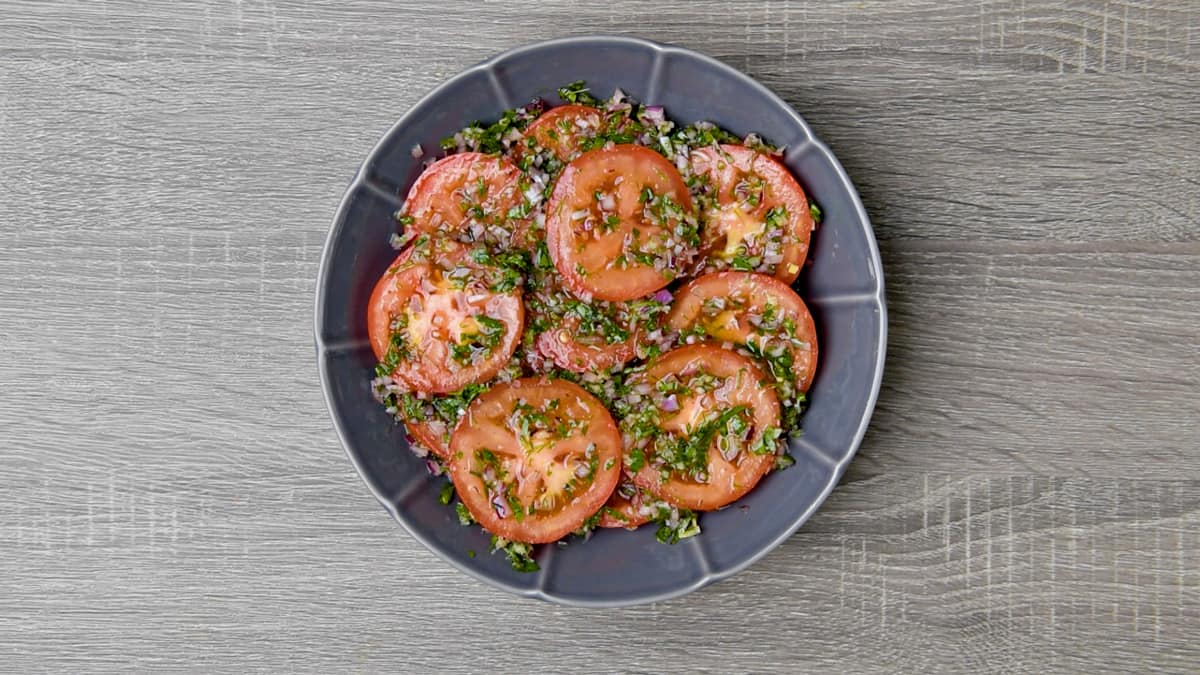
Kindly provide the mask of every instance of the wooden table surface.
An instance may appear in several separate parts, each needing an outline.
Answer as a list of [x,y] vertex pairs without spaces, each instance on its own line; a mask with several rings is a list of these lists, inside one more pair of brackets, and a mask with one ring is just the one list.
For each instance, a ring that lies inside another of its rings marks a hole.
[[[7,0],[0,10],[0,671],[384,671],[877,672],[1196,670],[1200,660],[1200,9],[1194,0],[785,3],[539,1],[519,10],[508,3],[335,1],[61,2]],[[624,610],[566,609],[513,598],[456,572],[399,529],[360,482],[333,433],[317,380],[312,337],[313,282],[327,227],[346,184],[373,143],[421,95],[452,74],[501,50],[538,39],[593,32],[634,34],[701,50],[750,73],[790,101],[843,161],[875,223],[887,274],[891,337],[882,394],[862,450],[824,508],[783,546],[737,577],[674,601]]]

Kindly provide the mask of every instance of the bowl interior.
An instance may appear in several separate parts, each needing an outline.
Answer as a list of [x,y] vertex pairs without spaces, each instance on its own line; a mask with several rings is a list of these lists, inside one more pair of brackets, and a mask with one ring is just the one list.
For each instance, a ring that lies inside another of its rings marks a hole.
[[[370,488],[410,533],[457,567],[515,593],[572,604],[617,605],[651,601],[678,595],[744,568],[790,535],[824,499],[858,446],[873,407],[881,375],[886,326],[880,261],[871,229],[853,186],[829,151],[817,141],[795,113],[765,88],[729,67],[692,52],[629,38],[594,37],[554,41],[514,50],[463,73],[432,92],[401,119],[373,151],[347,193],[327,241],[318,288],[317,343],[325,393],[340,437]],[[475,121],[491,121],[503,110],[539,96],[557,104],[556,87],[582,78],[598,96],[607,96],[618,86],[639,101],[665,106],[668,116],[682,124],[708,119],[740,135],[753,131],[786,148],[784,160],[825,215],[813,238],[809,262],[796,286],[815,317],[821,353],[801,436],[790,447],[796,466],[769,475],[751,494],[725,510],[702,515],[703,534],[670,547],[656,542],[653,528],[597,532],[589,541],[539,548],[540,573],[524,574],[513,571],[501,555],[487,555],[488,537],[477,528],[460,527],[453,510],[439,504],[436,498],[444,479],[430,477],[423,461],[408,451],[403,432],[372,398],[368,384],[375,366],[362,318],[374,282],[396,255],[387,243],[396,226],[393,214],[423,166],[410,152],[419,143],[428,154],[436,151],[440,139]]]

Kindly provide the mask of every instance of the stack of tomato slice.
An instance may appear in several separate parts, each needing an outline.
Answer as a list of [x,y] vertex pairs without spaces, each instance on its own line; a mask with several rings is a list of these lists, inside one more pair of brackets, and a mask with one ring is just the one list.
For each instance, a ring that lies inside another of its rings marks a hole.
[[[786,168],[769,154],[749,147],[715,143],[693,149],[680,162],[612,133],[621,118],[593,106],[565,105],[543,113],[500,153],[459,152],[431,164],[411,188],[400,215],[405,226],[403,249],[376,285],[367,310],[368,331],[386,388],[405,402],[394,404],[413,438],[445,467],[468,514],[491,533],[517,543],[550,543],[590,525],[633,528],[682,509],[701,511],[722,508],[749,492],[776,464],[789,421],[785,411],[798,408],[816,370],[817,346],[813,320],[791,286],[804,262],[813,223],[805,193]],[[605,383],[589,391],[577,382]]]

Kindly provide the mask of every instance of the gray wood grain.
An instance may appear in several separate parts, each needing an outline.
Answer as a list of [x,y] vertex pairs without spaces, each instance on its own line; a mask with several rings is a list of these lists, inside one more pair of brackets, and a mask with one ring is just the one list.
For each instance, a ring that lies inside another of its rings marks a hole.
[[[8,671],[524,671],[729,672],[1194,671],[1200,660],[1200,358],[1200,6],[1186,0],[818,3],[617,2],[582,6],[551,0],[520,8],[497,3],[336,2],[54,3],[8,0],[0,10],[0,438],[0,669]],[[423,93],[451,74],[504,48],[541,38],[589,32],[626,32],[700,49],[752,74],[793,103],[846,164],[875,222],[887,269],[891,332],[888,367],[878,410],[859,457],[824,509],[781,548],[737,577],[674,602],[619,611],[576,611],[515,600],[457,573],[397,529],[360,484],[332,433],[316,381],[310,329],[315,262],[342,189],[377,136]]]

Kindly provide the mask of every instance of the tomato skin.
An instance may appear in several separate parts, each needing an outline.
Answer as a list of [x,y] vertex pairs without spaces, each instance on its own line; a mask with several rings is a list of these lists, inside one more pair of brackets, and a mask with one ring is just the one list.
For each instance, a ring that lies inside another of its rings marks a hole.
[[[777,245],[780,262],[759,262],[752,271],[770,274],[788,284],[794,282],[805,260],[814,223],[805,192],[786,166],[770,155],[743,146],[726,144],[719,147],[701,147],[691,152],[690,160],[693,173],[707,176],[715,192],[716,203],[702,214],[703,236],[702,257],[697,266],[699,272],[714,272],[731,268],[733,251],[739,242],[728,240],[730,231],[754,232],[761,223],[761,233],[769,231],[765,222],[771,209],[782,207],[787,213]],[[748,194],[758,197],[752,205]]]
[[561,162],[567,162],[580,154],[581,144],[585,139],[593,137],[603,130],[605,122],[603,111],[591,106],[569,104],[551,108],[536,119],[526,128],[524,135],[526,139],[531,139],[536,146],[548,150]]
[[534,343],[537,351],[563,369],[578,373],[604,371],[632,360],[636,354],[636,338],[613,344],[584,344],[575,340],[571,325],[564,324],[539,335]]
[[398,296],[394,278],[395,271],[404,265],[411,256],[412,248],[403,250],[387,269],[377,282],[368,301],[367,316],[368,337],[376,360],[382,360],[387,350],[390,337],[390,311],[394,311],[404,302]]
[[[583,388],[565,380],[536,376],[496,385],[473,401],[451,436],[449,469],[459,497],[472,515],[487,531],[510,540],[534,544],[553,542],[580,528],[609,499],[621,475],[621,438],[615,422],[602,403]],[[528,406],[558,423],[564,420],[578,420],[583,426],[571,427],[564,437],[535,431],[525,445],[513,420],[517,418],[519,405]],[[546,498],[552,498],[552,508],[530,508]],[[591,468],[590,479],[578,472],[586,461]],[[589,481],[580,488],[571,488],[576,479]],[[494,459],[490,464],[485,451]]]
[[[765,374],[749,358],[715,345],[702,343],[679,347],[651,363],[637,381],[655,383],[670,375],[683,377],[701,370],[721,378],[725,382],[717,395],[708,394],[710,404],[721,396],[727,406],[746,405],[751,413],[754,432],[745,447],[761,438],[765,430],[780,425],[780,406],[773,389],[765,383]],[[652,454],[632,478],[636,484],[656,496],[678,507],[701,511],[714,510],[730,504],[749,492],[775,464],[775,453],[756,454],[744,448],[728,461],[712,446],[708,450],[707,482],[700,482],[684,478],[671,471],[666,476],[654,465]],[[661,418],[663,427],[687,433],[690,422],[686,419],[691,411],[708,412],[703,394],[698,401],[688,395],[680,398],[680,410]]]
[[[790,344],[796,387],[801,392],[807,392],[814,377],[818,361],[818,345],[816,329],[812,316],[804,302],[789,286],[775,278],[762,274],[728,271],[704,275],[688,282],[676,292],[673,306],[666,323],[674,330],[683,331],[706,325],[707,336],[712,339],[743,345],[755,335],[754,328],[746,318],[751,315],[763,315],[769,300],[773,300],[783,316],[791,318],[795,325],[796,337],[803,345]],[[731,307],[736,303],[742,303],[742,309],[732,308],[710,321],[705,315],[705,302],[714,298],[721,298]]]
[[602,511],[597,526],[604,528],[618,528],[633,530],[644,524],[652,521],[656,514],[653,507],[642,508],[652,502],[661,503],[624,476]]
[[[526,309],[530,324],[536,331],[530,363],[536,369],[541,369],[540,359],[548,359],[560,368],[579,373],[609,371],[628,362],[643,353],[653,338],[661,337],[661,328],[668,306],[655,298],[644,298],[634,302],[618,302],[594,301],[588,304],[587,316],[592,317],[591,324],[586,324],[572,311],[581,301],[563,287],[556,272],[551,271],[530,284],[525,293]],[[621,340],[621,331],[628,335]]]
[[[445,273],[459,263],[467,264],[467,247],[440,239],[432,255],[418,259],[412,246],[401,253],[377,283],[368,302],[367,318],[368,336],[377,359],[384,362],[391,341],[393,320],[402,315],[426,328],[425,333],[407,341],[412,357],[400,360],[391,374],[395,381],[407,390],[437,394],[453,393],[468,385],[485,381],[495,376],[513,355],[520,341],[524,318],[524,310],[519,291],[492,293],[475,281],[472,286],[457,290],[445,287]],[[482,315],[500,321],[503,326],[502,337],[486,357],[468,364],[460,364],[451,357],[450,337],[457,332],[459,342],[467,335],[468,318]],[[414,304],[420,305],[421,311],[413,313]]]
[[444,422],[433,418],[426,420],[405,419],[405,425],[407,432],[418,443],[427,448],[435,455],[444,460],[449,458],[449,452],[447,443],[448,431]]
[[[583,153],[567,165],[557,179],[546,210],[546,235],[549,251],[566,287],[582,298],[618,301],[640,298],[666,286],[694,258],[696,239],[693,206],[687,186],[675,166],[661,155],[640,145],[618,145]],[[676,208],[656,223],[647,215],[652,210],[644,198],[644,188],[652,191],[653,203],[664,204],[664,194]],[[596,201],[595,194],[605,195],[608,199]]]
[[[472,221],[483,223],[489,233],[491,226],[500,225],[508,234],[495,243],[507,246],[519,246],[521,234],[529,224],[523,219],[510,220],[507,213],[522,202],[522,192],[520,188],[521,172],[513,162],[504,157],[474,152],[463,152],[440,159],[425,169],[409,190],[401,214],[413,218],[408,231],[418,234],[440,234],[450,238],[470,240],[480,238],[470,234]],[[482,219],[471,213],[471,206],[477,206],[482,212]]]

